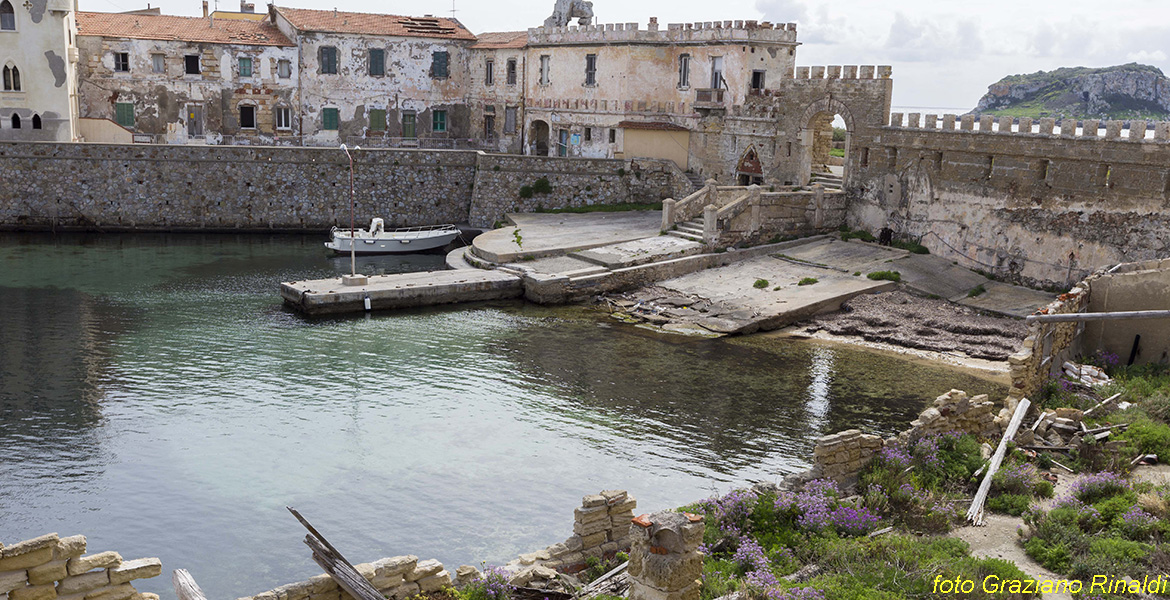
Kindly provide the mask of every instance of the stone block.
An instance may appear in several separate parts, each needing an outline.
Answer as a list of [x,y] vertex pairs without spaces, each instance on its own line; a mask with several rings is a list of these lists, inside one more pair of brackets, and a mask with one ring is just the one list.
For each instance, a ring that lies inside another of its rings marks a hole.
[[[28,570],[28,580],[30,584],[37,585],[55,582],[68,576],[67,567],[68,560],[56,560]],[[2,590],[3,585],[0,585],[0,590]]]
[[372,563],[375,568],[375,575],[381,577],[387,577],[395,575],[404,575],[414,570],[417,565],[418,561],[417,557],[412,555],[401,556],[381,559]]
[[611,522],[611,529],[620,535],[627,531],[634,517],[634,513],[632,512],[625,513],[614,515]]
[[60,581],[57,587],[57,593],[64,595],[91,591],[109,585],[109,580],[108,571],[102,570],[69,577]]
[[637,503],[635,499],[627,497],[626,499],[615,503],[609,506],[609,513],[611,516],[619,513],[625,513],[634,511],[636,509]]
[[143,579],[155,577],[160,575],[162,571],[162,565],[160,559],[156,558],[144,558],[123,562],[116,567],[110,569],[109,574],[111,584],[116,585],[139,579]]
[[426,593],[440,590],[451,585],[451,581],[449,573],[445,570],[441,570],[437,573],[417,581],[418,585],[421,592]]
[[604,559],[604,553],[600,545],[594,547],[586,548],[582,553],[587,559],[592,558],[599,560]]
[[593,534],[582,536],[583,548],[587,550],[588,549],[600,546],[604,542],[609,541],[605,531],[603,530]]
[[[358,574],[368,580],[372,578],[376,575],[375,568],[372,563],[362,563],[353,565]],[[278,591],[278,600],[285,600],[281,596]],[[282,586],[282,588],[276,588],[279,590],[288,586]]]
[[413,583],[408,583],[387,593],[388,597],[398,600],[402,600],[417,595],[420,590],[419,584],[411,582]]
[[567,539],[563,544],[569,552],[575,552],[580,550],[584,547],[582,538],[578,535],[574,535]]
[[585,555],[581,552],[572,552],[572,553],[565,555],[560,559],[565,566],[566,567],[571,567],[583,564],[585,560]]
[[627,492],[624,490],[605,490],[600,493],[601,495],[606,498],[607,504],[614,504],[623,500],[628,496]]
[[58,589],[52,584],[42,584],[44,585],[30,586],[13,590],[8,593],[8,600],[55,600],[58,595]]
[[414,582],[434,575],[443,570],[443,566],[438,560],[432,559],[422,561],[418,561],[417,565],[405,578],[407,581]]
[[25,571],[12,571],[8,572],[0,573],[0,594],[5,594],[13,590],[24,587],[30,580],[30,574]]
[[574,510],[574,520],[578,523],[590,523],[607,519],[609,515],[608,507],[602,506],[588,508],[579,508]]
[[[574,523],[573,529],[574,533],[585,538],[589,536],[597,534],[599,532],[604,532],[611,527],[611,522],[608,518],[603,521],[597,521],[589,523]],[[589,546],[586,541],[585,547]]]
[[557,559],[571,552],[565,545],[564,543],[558,543],[546,549],[548,552],[551,559]]
[[[9,555],[4,558],[0,558],[0,572],[22,570],[45,564],[53,560],[54,547],[43,547],[17,554]],[[17,546],[13,546],[5,549],[6,555],[9,548],[14,548]]]
[[593,495],[588,495],[583,497],[582,503],[582,507],[586,508],[590,508],[607,505],[605,497],[599,494],[595,494]]
[[137,591],[131,584],[125,583],[119,585],[115,585],[99,589],[85,595],[85,600],[128,600],[137,594]]
[[335,580],[327,574],[323,574],[312,577],[308,581],[311,585],[311,596],[315,596],[337,590],[339,587]]
[[70,559],[68,563],[68,571],[70,575],[79,575],[98,568],[106,569],[118,566],[122,561],[122,557],[116,552],[109,551]]
[[653,555],[646,557],[640,578],[640,583],[662,590],[678,590],[688,588],[693,581],[700,578],[702,574],[703,556],[696,553],[692,555]]
[[[59,539],[58,534],[53,533],[17,543],[3,548],[0,552],[0,557],[7,558],[26,554],[47,548],[51,549],[55,546]],[[10,569],[0,569],[1,571]]]

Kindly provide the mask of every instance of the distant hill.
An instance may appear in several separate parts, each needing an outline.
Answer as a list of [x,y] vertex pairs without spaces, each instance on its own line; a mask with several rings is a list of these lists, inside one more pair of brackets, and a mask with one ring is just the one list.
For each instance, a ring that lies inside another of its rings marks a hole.
[[1170,120],[1170,80],[1157,67],[1133,63],[1124,65],[1102,68],[1062,68],[1049,72],[1042,71],[1030,74],[1009,76],[990,86],[989,90],[972,113],[1006,116],[1039,118],[1043,117],[1066,118]]

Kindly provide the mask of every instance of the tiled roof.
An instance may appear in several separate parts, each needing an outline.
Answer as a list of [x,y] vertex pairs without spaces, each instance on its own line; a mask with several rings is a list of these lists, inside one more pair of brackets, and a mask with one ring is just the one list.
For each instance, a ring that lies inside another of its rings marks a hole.
[[528,36],[527,30],[518,32],[492,32],[479,34],[477,37],[478,41],[471,47],[478,49],[521,49],[527,46]]
[[644,130],[669,131],[690,131],[686,128],[669,122],[654,122],[632,121],[623,121],[618,124],[618,127],[623,129]]
[[275,26],[266,21],[235,20],[219,19],[214,21],[204,18],[163,15],[158,16],[108,13],[77,12],[78,35],[138,39],[167,40],[209,43],[290,46],[294,45]]
[[455,19],[436,17],[416,17],[323,10],[288,8],[279,6],[274,8],[282,15],[298,30],[319,32],[455,39],[460,40],[476,40],[475,36]]

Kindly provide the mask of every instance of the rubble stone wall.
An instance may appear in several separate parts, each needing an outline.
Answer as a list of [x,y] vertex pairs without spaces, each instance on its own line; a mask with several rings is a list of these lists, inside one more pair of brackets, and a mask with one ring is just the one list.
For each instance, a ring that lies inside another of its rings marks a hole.
[[[451,577],[438,560],[419,561],[417,557],[408,555],[381,559],[375,562],[354,565],[355,569],[373,585],[377,590],[388,598],[402,600],[421,593],[434,592],[451,585]],[[354,600],[347,592],[341,589],[329,574],[322,574],[301,582],[288,584],[269,591],[238,599],[243,600]]]
[[80,535],[63,538],[53,533],[5,547],[0,543],[0,599],[11,600],[159,600],[157,595],[137,592],[130,581],[154,577],[161,573],[161,562],[157,557],[126,561],[116,552],[110,551],[86,555],[86,538]]

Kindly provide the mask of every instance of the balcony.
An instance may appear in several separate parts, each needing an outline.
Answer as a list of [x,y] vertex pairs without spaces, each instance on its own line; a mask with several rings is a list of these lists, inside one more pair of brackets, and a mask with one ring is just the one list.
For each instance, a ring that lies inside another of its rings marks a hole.
[[705,109],[709,110],[715,109],[726,110],[725,99],[726,89],[696,89],[696,96],[694,108],[702,110]]

